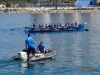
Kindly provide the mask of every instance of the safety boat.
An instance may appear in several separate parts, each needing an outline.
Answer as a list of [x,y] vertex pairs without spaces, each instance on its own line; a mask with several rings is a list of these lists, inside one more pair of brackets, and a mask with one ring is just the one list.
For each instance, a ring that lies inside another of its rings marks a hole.
[[33,33],[38,32],[55,32],[68,31],[90,31],[87,29],[85,29],[84,25],[80,25],[77,27],[73,27],[63,28],[65,27],[59,28],[39,28],[29,27],[25,27],[25,32]]
[[[35,56],[31,56],[29,59],[29,61],[34,61],[41,60],[45,59],[54,58],[55,54],[56,56],[56,51],[53,49],[45,49],[48,51],[45,53],[36,53]],[[19,52],[17,55],[12,57],[11,60],[16,60],[27,61],[27,54],[26,50],[22,50],[24,51]]]

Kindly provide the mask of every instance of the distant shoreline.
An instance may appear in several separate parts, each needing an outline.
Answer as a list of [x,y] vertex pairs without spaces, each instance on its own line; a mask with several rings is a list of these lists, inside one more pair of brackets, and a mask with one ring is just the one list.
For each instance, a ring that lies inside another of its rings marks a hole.
[[14,9],[15,8],[11,9],[13,8],[9,8],[9,11],[8,9],[6,13],[6,10],[3,8],[0,9],[0,14],[41,14],[54,13],[54,14],[59,13],[100,13],[100,10],[95,10],[97,9],[91,10],[76,10],[62,9],[55,10],[51,9],[35,9],[37,8],[33,9],[31,8],[19,9],[20,8]]

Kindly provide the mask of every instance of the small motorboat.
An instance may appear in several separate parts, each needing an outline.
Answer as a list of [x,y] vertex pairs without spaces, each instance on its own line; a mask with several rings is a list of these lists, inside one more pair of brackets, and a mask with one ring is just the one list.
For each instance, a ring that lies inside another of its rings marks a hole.
[[[31,56],[29,59],[29,61],[34,61],[41,60],[45,59],[54,58],[55,54],[56,56],[56,51],[53,49],[45,49],[48,51],[45,53],[36,53],[35,56]],[[14,60],[18,60],[27,61],[27,54],[26,50],[22,50],[24,51],[19,52],[17,55],[12,57],[11,59]]]

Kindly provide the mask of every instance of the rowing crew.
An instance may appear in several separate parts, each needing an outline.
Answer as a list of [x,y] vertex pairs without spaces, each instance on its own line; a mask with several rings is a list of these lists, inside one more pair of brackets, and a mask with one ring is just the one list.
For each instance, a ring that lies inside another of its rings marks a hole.
[[[62,23],[58,24],[60,23],[54,24],[56,23],[53,24],[49,24],[51,23],[48,24],[44,24],[46,25],[42,24],[40,24],[39,23],[38,28],[42,29],[46,28],[47,30],[47,28],[51,29],[56,28],[70,28],[79,27],[81,25],[78,25],[75,21],[74,25],[73,23],[69,24],[71,23],[66,23],[64,26]],[[33,28],[37,28],[35,23],[34,25],[33,23]]]

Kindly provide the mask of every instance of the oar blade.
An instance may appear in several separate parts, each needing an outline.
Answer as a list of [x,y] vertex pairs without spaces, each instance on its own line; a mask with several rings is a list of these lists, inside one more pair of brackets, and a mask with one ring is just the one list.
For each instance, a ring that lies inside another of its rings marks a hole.
[[84,22],[84,24],[87,24],[87,22]]
[[89,31],[89,29],[85,29],[85,31]]
[[14,31],[16,29],[14,28],[10,28],[10,31]]

